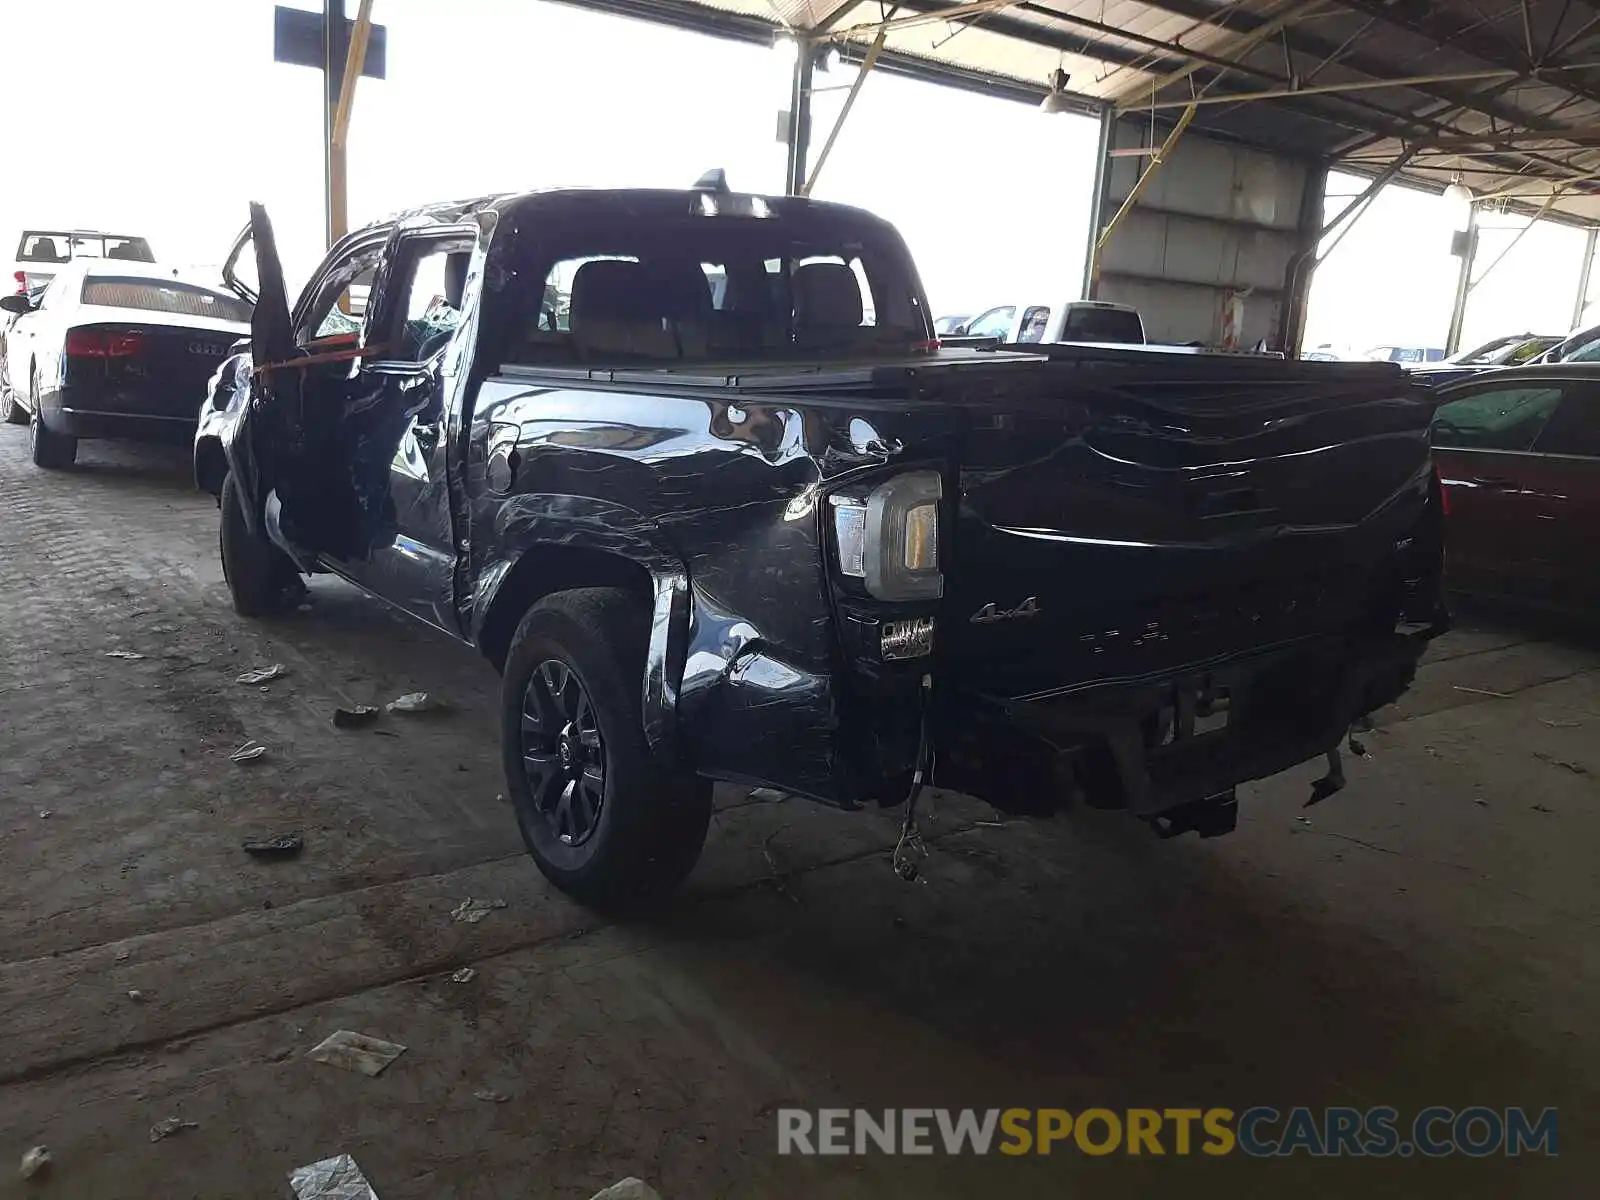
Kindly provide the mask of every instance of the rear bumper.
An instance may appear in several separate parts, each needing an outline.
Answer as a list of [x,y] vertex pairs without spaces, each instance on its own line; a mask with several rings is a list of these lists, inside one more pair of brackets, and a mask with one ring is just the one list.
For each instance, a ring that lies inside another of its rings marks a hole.
[[47,413],[47,423],[54,431],[86,439],[113,439],[183,445],[193,441],[198,423],[197,417],[178,417],[130,412],[109,412],[74,406],[70,401]]
[[[1240,784],[1274,774],[1334,749],[1357,718],[1396,699],[1409,685],[1427,642],[1448,625],[1442,611],[1433,622],[1399,627],[1391,636],[1341,635],[1274,647],[1216,664],[1201,665],[1158,677],[1098,685],[1050,698],[1000,702],[969,694],[943,697],[935,715],[936,784],[971,793],[1005,811],[1046,812],[1072,794],[1097,807],[1120,808],[1148,817],[1223,793]],[[1226,726],[1204,733],[1204,696],[1227,694]],[[1195,720],[1196,698],[1201,697],[1202,721]]]

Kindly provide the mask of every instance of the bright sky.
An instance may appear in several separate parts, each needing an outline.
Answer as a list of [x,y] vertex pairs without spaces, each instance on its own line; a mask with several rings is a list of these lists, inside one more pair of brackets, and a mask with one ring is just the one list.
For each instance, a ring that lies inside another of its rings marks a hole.
[[[736,190],[782,191],[784,154],[776,139],[777,111],[787,103],[788,71],[782,50],[731,43],[551,4],[504,0],[375,0],[374,18],[388,26],[388,79],[361,81],[350,134],[350,213],[352,226],[427,201],[554,184],[686,186],[709,167],[723,166]],[[10,108],[0,202],[0,240],[8,257],[21,226],[78,225],[147,236],[161,259],[177,263],[218,263],[256,198],[269,206],[293,289],[323,252],[320,72],[272,63],[272,0],[0,0],[0,78],[36,80],[28,101]],[[1019,298],[1079,296],[1091,195],[1095,123],[886,76],[869,78],[818,186],[818,196],[865,206],[897,223],[916,256],[937,311],[968,310]],[[814,154],[846,93],[832,89],[816,97]],[[853,70],[818,76],[818,88],[848,84]]]

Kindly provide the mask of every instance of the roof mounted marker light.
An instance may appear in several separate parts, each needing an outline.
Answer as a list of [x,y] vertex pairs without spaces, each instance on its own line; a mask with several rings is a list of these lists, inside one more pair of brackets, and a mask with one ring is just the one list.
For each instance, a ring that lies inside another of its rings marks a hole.
[[721,168],[712,168],[704,173],[698,178],[693,186],[693,190],[714,192],[720,194],[728,194],[730,190],[727,182],[725,170]]

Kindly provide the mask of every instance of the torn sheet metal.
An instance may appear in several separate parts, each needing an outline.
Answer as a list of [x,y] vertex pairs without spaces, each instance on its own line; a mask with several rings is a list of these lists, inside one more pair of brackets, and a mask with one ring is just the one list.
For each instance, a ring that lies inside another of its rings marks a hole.
[[368,1182],[351,1155],[343,1154],[294,1169],[289,1176],[290,1184],[297,1200],[378,1200],[377,1194]]
[[307,1057],[318,1062],[339,1067],[375,1077],[407,1050],[405,1046],[352,1031],[340,1030],[331,1035],[308,1053]]
[[198,1128],[198,1122],[184,1120],[174,1115],[162,1119],[151,1127],[149,1135],[151,1143],[158,1142],[188,1129]]
[[418,691],[400,696],[386,706],[389,713],[423,714],[444,712],[449,707],[445,702],[425,692]]

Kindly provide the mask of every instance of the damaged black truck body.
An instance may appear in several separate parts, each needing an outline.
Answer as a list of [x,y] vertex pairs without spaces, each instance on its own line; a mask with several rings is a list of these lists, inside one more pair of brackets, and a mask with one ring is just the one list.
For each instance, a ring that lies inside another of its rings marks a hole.
[[1428,639],[1443,629],[1441,504],[1426,437],[1432,402],[1389,364],[1332,364],[1075,346],[1024,355],[938,350],[914,265],[891,227],[855,209],[707,190],[557,191],[438,206],[353,234],[333,249],[291,311],[264,212],[251,210],[260,283],[250,347],[217,372],[196,443],[197,480],[221,500],[223,562],[237,608],[261,616],[291,601],[304,574],[328,570],[478,648],[502,670],[506,782],[528,847],[549,877],[581,898],[603,904],[672,886],[692,867],[707,825],[711,779],[767,786],[846,808],[904,803],[924,781],[973,793],[1005,811],[1047,812],[1072,799],[1131,811],[1165,833],[1231,829],[1235,785],[1335,751],[1352,723],[1405,691]]

